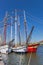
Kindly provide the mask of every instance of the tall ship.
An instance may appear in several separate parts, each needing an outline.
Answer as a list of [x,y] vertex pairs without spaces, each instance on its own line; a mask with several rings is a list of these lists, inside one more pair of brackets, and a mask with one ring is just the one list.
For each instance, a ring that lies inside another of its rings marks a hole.
[[[26,17],[25,10],[23,10],[24,13],[22,19],[23,17],[24,22],[22,23],[24,23],[24,27],[25,35],[24,34],[25,38],[25,42],[24,43],[26,44],[22,44],[21,39],[21,35],[22,37],[21,33],[24,31],[21,32],[20,25],[21,27],[20,20],[21,20],[19,15],[18,14],[16,8],[15,11],[15,16],[10,16],[7,11],[3,21],[4,23],[4,42],[1,42],[4,44],[0,45],[0,52],[3,53],[10,53],[11,51],[16,52],[36,52],[39,45],[39,43],[35,44],[37,43],[33,44],[35,43],[31,44],[33,43],[29,43],[31,37],[34,29],[34,26],[32,26],[32,28],[28,36],[27,33],[27,22]],[[11,33],[11,42],[10,40],[7,44],[6,41],[6,35],[7,31],[6,33],[7,29],[8,26],[10,26],[11,32],[10,30]],[[14,39],[12,39],[13,35],[12,37],[13,34],[12,29],[12,26],[14,25],[14,30],[15,36],[14,34]],[[6,21],[8,21],[9,18],[10,20],[10,24]],[[13,17],[14,19],[13,23],[15,24],[13,24],[12,23]],[[13,42],[14,40],[14,44],[13,46]],[[17,42],[18,41],[20,42]]]
[[[27,33],[27,25],[25,24],[27,24],[26,20],[25,11],[24,12],[24,27],[26,39],[25,45],[21,45],[21,41],[20,28],[20,24],[19,15],[17,18],[17,11],[15,9],[15,46],[12,48],[13,52],[28,52],[26,53],[31,52],[36,52],[39,45],[39,43],[35,44],[30,44],[28,43],[31,37],[32,33],[34,29],[34,26],[32,26],[32,28],[28,36]],[[18,32],[19,38],[19,45],[17,45],[17,32]],[[18,26],[17,24],[18,22]],[[18,31],[17,30],[18,27]]]
[[[7,11],[3,21],[4,25],[5,26],[0,26],[4,28],[3,30],[4,38],[2,41],[0,37],[0,39],[2,42],[0,42],[0,53],[2,53],[6,54],[11,53],[11,45],[10,45],[14,40],[15,39],[10,39],[12,40],[7,43],[6,42],[6,35],[7,23],[8,17],[8,13]],[[3,40],[4,40],[5,41],[3,41]]]

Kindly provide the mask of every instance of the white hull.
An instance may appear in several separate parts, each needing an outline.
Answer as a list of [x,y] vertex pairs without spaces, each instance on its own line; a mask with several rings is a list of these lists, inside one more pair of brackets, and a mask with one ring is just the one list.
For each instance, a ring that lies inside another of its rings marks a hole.
[[11,49],[7,46],[9,45],[3,45],[5,46],[0,46],[0,52],[3,53],[7,54],[11,52]]
[[18,46],[20,47],[12,48],[13,52],[26,52],[26,46]]

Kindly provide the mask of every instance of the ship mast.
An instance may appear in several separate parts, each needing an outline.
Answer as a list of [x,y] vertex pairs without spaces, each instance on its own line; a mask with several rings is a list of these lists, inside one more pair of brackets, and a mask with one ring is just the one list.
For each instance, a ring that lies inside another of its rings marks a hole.
[[18,15],[18,28],[19,40],[19,45],[21,45],[21,41],[20,30],[20,19]]
[[11,15],[11,41],[12,39],[12,25],[13,17]]
[[6,30],[7,26],[6,22],[7,20],[8,13],[7,11],[4,19],[4,44],[6,44]]
[[24,11],[24,25],[25,31],[26,41],[27,39],[27,27],[26,20],[25,9]]
[[15,46],[17,46],[17,10],[15,8]]
[[31,37],[32,33],[34,29],[34,26],[32,26],[31,30],[28,36],[26,42],[28,47],[28,43]]

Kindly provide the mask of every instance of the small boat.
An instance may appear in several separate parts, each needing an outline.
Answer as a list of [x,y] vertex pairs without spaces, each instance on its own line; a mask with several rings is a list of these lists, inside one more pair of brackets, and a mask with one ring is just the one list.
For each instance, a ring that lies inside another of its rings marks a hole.
[[10,49],[8,45],[2,45],[4,46],[0,46],[0,52],[3,53],[7,54],[11,52],[11,47]]
[[[12,50],[12,46],[11,47],[12,43],[14,40],[13,38],[11,41],[8,42],[8,43],[4,45],[3,43],[2,45],[0,46],[0,51],[1,53],[5,53],[5,54],[11,53]],[[9,44],[8,43],[9,43]],[[7,45],[8,44],[8,45]]]

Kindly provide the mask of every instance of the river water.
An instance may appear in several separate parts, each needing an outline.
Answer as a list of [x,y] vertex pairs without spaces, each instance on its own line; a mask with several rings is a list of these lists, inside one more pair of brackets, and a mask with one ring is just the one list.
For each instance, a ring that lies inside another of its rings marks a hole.
[[41,46],[43,45],[39,46],[36,53],[25,53],[27,54],[21,53],[12,53],[8,55],[4,54],[2,54],[3,61],[5,65],[43,65],[43,46]]

